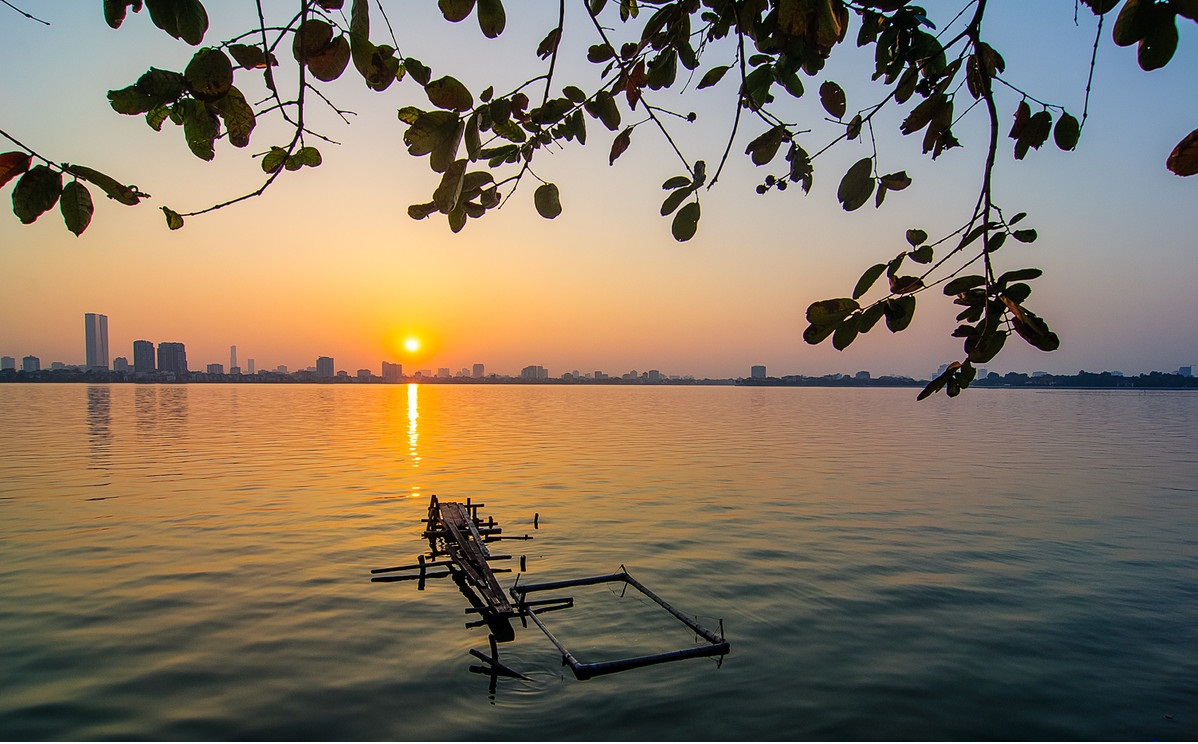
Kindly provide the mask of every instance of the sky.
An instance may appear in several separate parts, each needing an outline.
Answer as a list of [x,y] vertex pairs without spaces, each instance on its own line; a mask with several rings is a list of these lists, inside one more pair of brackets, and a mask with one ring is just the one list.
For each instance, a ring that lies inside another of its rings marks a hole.
[[[802,342],[805,309],[813,301],[849,295],[863,270],[902,251],[908,227],[943,236],[967,220],[977,194],[985,143],[981,110],[953,129],[965,146],[930,162],[916,138],[897,134],[905,110],[888,113],[876,130],[881,172],[907,170],[915,182],[882,205],[845,213],[836,202],[836,186],[847,167],[871,152],[868,142],[843,145],[818,159],[812,192],[753,193],[765,172],[739,153],[764,127],[751,122],[741,131],[720,184],[701,194],[703,215],[696,238],[679,244],[658,212],[664,180],[683,171],[665,140],[646,125],[635,130],[630,149],[612,166],[606,158],[613,134],[588,120],[588,146],[536,158],[536,174],[559,185],[564,213],[550,222],[535,214],[531,187],[455,235],[440,214],[418,222],[406,216],[407,205],[427,201],[439,178],[404,150],[398,107],[429,106],[419,85],[404,80],[383,93],[370,92],[351,70],[324,90],[340,107],[357,112],[349,126],[316,105],[312,126],[341,145],[321,144],[323,165],[286,176],[257,199],[188,220],[183,230],[168,232],[159,206],[185,213],[254,190],[264,178],[254,155],[286,140],[284,130],[263,119],[245,151],[219,141],[214,162],[199,161],[187,151],[180,128],[167,124],[160,133],[109,108],[105,91],[130,85],[150,66],[182,70],[195,50],[155,29],[144,10],[115,31],[104,24],[98,1],[16,3],[51,23],[44,27],[0,6],[0,65],[10,72],[0,77],[0,128],[53,160],[85,163],[153,195],[138,207],[123,207],[93,191],[97,214],[81,238],[66,232],[56,209],[27,227],[6,211],[0,219],[0,354],[76,364],[84,361],[84,313],[108,315],[110,355],[131,357],[134,339],[185,342],[191,369],[228,361],[230,344],[260,369],[313,367],[318,356],[334,356],[338,370],[380,369],[382,360],[403,363],[405,371],[485,365],[488,372],[515,374],[524,366],[621,374],[633,369],[702,377],[747,377],[750,365],[765,364],[770,375],[847,373],[900,374],[926,378],[941,364],[964,357],[959,340],[950,337],[957,308],[936,291],[921,294],[913,326],[899,335],[879,327],[843,352]],[[1000,269],[1044,268],[1027,303],[1062,337],[1059,351],[1043,353],[1014,338],[988,368],[996,372],[1169,371],[1198,362],[1198,177],[1178,178],[1163,167],[1171,148],[1198,124],[1192,74],[1198,62],[1198,24],[1181,19],[1179,51],[1166,68],[1145,74],[1135,63],[1135,48],[1116,48],[1104,29],[1086,126],[1076,152],[1062,153],[1050,143],[1016,163],[1010,139],[1000,142],[996,195],[1007,215],[1025,210],[1040,239],[1029,245],[1008,243],[997,256]],[[386,2],[401,52],[478,90],[490,82],[503,91],[540,73],[535,47],[556,21],[556,2],[508,2],[508,28],[499,40],[485,40],[473,19],[454,25],[440,19],[435,2]],[[1006,59],[1005,79],[1080,117],[1096,19],[1067,0],[994,2],[984,34]],[[852,113],[884,96],[868,82],[872,54],[855,49],[856,19],[823,73],[805,80],[809,93],[788,113],[813,130],[803,144],[813,152],[835,134],[823,121],[815,92],[825,78],[842,84]],[[731,123],[735,86],[731,75],[710,90],[660,97],[659,105],[699,113],[694,126],[679,122],[673,133],[687,155],[717,163]],[[210,44],[250,28],[249,2],[209,0]],[[597,72],[585,62],[562,62],[554,85],[593,87]],[[562,49],[578,58],[593,40],[572,7]],[[1006,89],[998,97],[1004,135],[1020,95]],[[932,18],[951,18],[964,2],[924,2]],[[241,72],[236,83],[255,101],[262,88]],[[727,50],[713,49],[701,69],[732,60]],[[401,348],[411,334],[424,341],[417,354]],[[376,18],[374,41],[387,38]]]

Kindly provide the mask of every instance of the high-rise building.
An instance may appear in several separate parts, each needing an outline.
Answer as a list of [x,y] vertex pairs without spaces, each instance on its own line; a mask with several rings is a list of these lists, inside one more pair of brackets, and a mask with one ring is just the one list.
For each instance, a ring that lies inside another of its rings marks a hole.
[[0,359],[0,370],[15,370],[16,364],[16,358],[9,356],[2,356]]
[[251,375],[255,374],[255,361],[252,357],[247,360],[247,374]]
[[766,367],[763,365],[755,365],[751,367],[750,376],[753,379],[766,379]]
[[40,371],[40,359],[37,357],[32,355],[28,355],[22,358],[22,371],[29,373]]
[[92,313],[85,313],[85,333],[86,365],[87,369],[108,369],[109,364],[108,331],[107,315]]
[[188,373],[188,368],[184,343],[174,342],[163,342],[158,344],[158,368],[159,372]]
[[151,374],[156,371],[155,354],[154,346],[152,342],[145,340],[136,340],[133,344],[133,371],[135,375],[142,375]]
[[382,377],[385,383],[401,383],[403,375],[402,365],[384,361],[382,364]]
[[112,367],[113,371],[126,373],[130,371],[130,365],[128,359],[124,356],[113,358]]
[[230,370],[238,367],[237,360],[237,349],[236,345],[230,345],[230,361],[229,366]]
[[480,363],[473,364],[473,372],[472,376],[475,378],[483,378],[485,375],[485,369],[484,365]]
[[540,365],[531,365],[522,369],[520,375],[521,379],[548,379],[548,370]]
[[438,368],[437,377],[440,378],[448,378],[452,376],[451,373],[450,368],[442,367]]
[[333,378],[335,375],[335,364],[333,358],[323,356],[317,358],[316,367],[316,375],[320,378]]
[[223,365],[219,363],[211,363],[206,366],[206,372],[211,375],[223,375],[224,373]]

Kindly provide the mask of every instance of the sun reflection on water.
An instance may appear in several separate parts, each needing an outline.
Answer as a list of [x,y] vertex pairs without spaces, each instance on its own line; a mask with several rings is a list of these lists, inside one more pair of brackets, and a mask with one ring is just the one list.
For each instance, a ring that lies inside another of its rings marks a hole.
[[[421,458],[418,451],[419,435],[418,421],[419,417],[418,403],[419,393],[419,384],[411,383],[407,385],[408,403],[408,454],[414,470],[420,467]],[[411,497],[415,498],[420,497],[420,486],[414,482],[411,488]]]

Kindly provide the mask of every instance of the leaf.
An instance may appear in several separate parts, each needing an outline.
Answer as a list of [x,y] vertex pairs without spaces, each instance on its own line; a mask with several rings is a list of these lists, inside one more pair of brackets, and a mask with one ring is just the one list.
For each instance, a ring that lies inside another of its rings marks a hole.
[[233,84],[233,68],[229,59],[220,49],[206,48],[200,50],[194,55],[184,71],[186,82],[193,95],[202,100],[213,100],[225,94]]
[[504,8],[501,0],[478,0],[478,8],[477,15],[480,28],[487,38],[496,38],[504,31],[506,20]]
[[184,224],[183,218],[176,212],[167,207],[163,206],[161,208],[165,216],[168,228],[173,231],[182,228]]
[[1054,128],[1053,133],[1055,143],[1060,150],[1069,151],[1075,149],[1080,136],[1080,126],[1078,120],[1068,113],[1063,113]]
[[[228,52],[242,69],[261,69],[268,67],[268,58],[262,47],[255,45],[233,44],[228,47]],[[277,61],[272,58],[270,62],[271,66],[278,65]]]
[[473,108],[473,97],[469,90],[458,80],[450,76],[445,76],[428,83],[425,87],[425,91],[431,103],[439,108],[454,111],[465,111]]
[[475,5],[475,0],[438,0],[438,6],[442,13],[445,20],[452,22],[459,22],[469,16],[473,10]]
[[267,173],[273,173],[279,171],[284,167],[288,157],[288,153],[286,149],[273,145],[263,158],[261,165],[263,171]]
[[552,183],[544,183],[534,191],[534,205],[539,215],[546,219],[555,219],[562,211],[558,186]]
[[1020,161],[1026,154],[1029,148],[1038,149],[1045,142],[1052,131],[1052,121],[1051,114],[1046,110],[1042,110],[1031,116],[1026,125],[1021,131],[1015,146],[1015,158]]
[[661,189],[666,190],[676,189],[684,186],[688,186],[692,183],[690,177],[681,175],[667,179],[663,184]]
[[917,401],[921,401],[941,390],[950,379],[955,369],[960,366],[960,362],[953,362],[944,372],[929,382],[927,386],[917,395]]
[[689,188],[683,188],[677,189],[667,196],[662,204],[660,212],[661,216],[667,216],[672,213],[694,192],[694,187]]
[[181,39],[194,47],[200,44],[208,27],[208,16],[200,0],[145,0],[145,4],[155,25],[173,37]]
[[135,86],[129,86],[122,89],[108,91],[107,96],[114,111],[121,114],[130,115],[137,115],[151,111],[158,103],[156,98],[140,90]]
[[887,327],[891,332],[896,333],[906,329],[911,324],[916,305],[916,298],[910,294],[890,299],[884,303],[884,311]]
[[251,134],[256,125],[256,119],[252,108],[246,101],[240,90],[233,86],[226,95],[210,104],[211,109],[223,119],[228,135],[229,142],[236,147],[246,147],[250,141]]
[[60,210],[66,226],[69,231],[78,236],[86,229],[91,220],[94,208],[90,193],[84,185],[76,180],[72,180],[63,187],[59,202]]
[[133,186],[126,186],[107,175],[86,166],[70,164],[65,164],[63,170],[79,178],[83,178],[104,191],[108,197],[124,205],[131,206],[137,205],[142,197],[149,196],[139,191]]
[[886,264],[879,263],[866,270],[860,278],[855,287],[851,296],[855,300],[859,299],[868,292],[868,291],[885,270]]
[[855,299],[845,298],[837,298],[815,302],[806,309],[806,318],[809,323],[818,326],[831,326],[839,323],[861,307]]
[[120,27],[126,16],[127,6],[133,6],[135,12],[139,12],[141,8],[141,0],[104,0],[103,8],[106,23],[112,28],[116,29]]
[[846,112],[846,96],[842,88],[836,83],[830,80],[824,82],[820,87],[819,92],[821,104],[827,113],[838,120],[842,120]]
[[0,154],[0,188],[13,178],[28,170],[31,159],[27,153],[21,152],[9,152]]
[[786,133],[785,127],[779,125],[773,127],[750,142],[746,148],[745,153],[751,156],[752,162],[758,166],[765,165],[774,159]]
[[175,110],[182,118],[185,139],[193,154],[206,161],[211,161],[214,157],[214,143],[219,133],[219,125],[216,117],[204,102],[193,99],[183,99],[176,105]]
[[632,131],[632,127],[626,127],[614,140],[609,155],[609,165],[612,165],[616,159],[626,151],[630,144],[630,139]]
[[697,225],[700,218],[700,206],[698,201],[686,203],[675,215],[671,227],[672,234],[676,241],[685,242],[691,239],[697,232]]
[[1001,274],[996,283],[1001,286],[1013,282],[1029,281],[1040,277],[1043,273],[1042,269],[1033,268],[1014,270]]
[[1179,176],[1190,176],[1198,173],[1198,128],[1184,137],[1175,147],[1168,157],[1166,163],[1168,170]]
[[1148,31],[1139,44],[1137,58],[1140,67],[1147,72],[1165,66],[1172,58],[1178,45],[1178,32],[1173,11],[1166,5],[1154,5],[1150,14],[1151,24]]
[[928,264],[933,260],[934,254],[934,248],[930,245],[924,245],[907,254],[913,261],[920,264]]
[[1017,230],[1012,233],[1012,237],[1022,243],[1029,243],[1034,242],[1037,238],[1037,231],[1034,229],[1024,229],[1020,230]]
[[704,89],[716,85],[724,76],[730,68],[730,66],[725,65],[711,68],[703,75],[696,89]]
[[298,162],[303,165],[311,167],[316,167],[322,164],[322,156],[317,148],[309,146],[299,148],[292,157]]
[[1143,39],[1148,32],[1149,9],[1153,0],[1127,0],[1123,8],[1117,17],[1112,32],[1112,38],[1117,46],[1129,46]]
[[415,156],[430,155],[430,166],[437,172],[443,172],[456,157],[457,148],[465,127],[456,113],[445,111],[422,112],[404,134],[403,138],[410,154]]
[[943,293],[947,296],[958,295],[976,287],[980,287],[986,285],[986,280],[984,276],[978,275],[967,275],[953,279],[944,286]]
[[346,36],[338,36],[318,53],[307,57],[306,63],[313,76],[319,80],[327,82],[335,80],[345,71],[351,58],[351,46]]
[[928,235],[923,229],[908,229],[906,232],[906,241],[913,247],[917,247],[926,242]]
[[605,90],[599,92],[592,100],[595,111],[588,107],[587,111],[598,118],[609,130],[614,131],[620,126],[620,114],[616,101],[610,92]]
[[44,213],[56,205],[62,190],[61,174],[45,165],[37,165],[25,172],[17,182],[12,194],[13,211],[23,224],[31,224]]
[[846,321],[835,327],[832,344],[836,350],[842,351],[848,347],[856,338],[858,334],[858,329],[856,324],[850,321]]
[[873,162],[869,156],[858,161],[847,171],[838,188],[837,197],[845,211],[854,211],[866,203],[872,195],[875,187],[875,181],[871,174]]
[[1031,312],[1024,309],[1021,315],[1015,315],[1012,319],[1012,324],[1018,334],[1034,347],[1043,351],[1053,351],[1059,348],[1060,342],[1056,334],[1051,331],[1046,322]]
[[292,42],[292,50],[294,59],[298,62],[305,63],[310,57],[318,55],[331,43],[333,36],[333,30],[330,24],[322,20],[310,18],[304,21],[296,30]]
[[923,281],[918,276],[890,276],[888,278],[891,293],[900,295],[912,293],[924,287]]
[[1118,5],[1119,0],[1082,0],[1083,4],[1090,8],[1095,15],[1103,15],[1109,12]]
[[811,324],[803,331],[803,338],[805,342],[811,345],[817,345],[833,334],[836,329],[836,325],[817,325]]

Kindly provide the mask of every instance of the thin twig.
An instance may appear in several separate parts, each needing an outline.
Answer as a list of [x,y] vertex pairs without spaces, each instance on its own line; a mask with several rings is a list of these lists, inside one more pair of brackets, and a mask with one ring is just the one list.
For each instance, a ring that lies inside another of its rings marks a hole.
[[30,20],[40,23],[47,26],[51,25],[49,22],[34,16],[27,12],[17,7],[7,0],[0,0],[1,3]]

